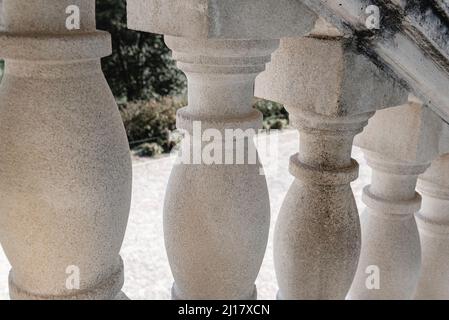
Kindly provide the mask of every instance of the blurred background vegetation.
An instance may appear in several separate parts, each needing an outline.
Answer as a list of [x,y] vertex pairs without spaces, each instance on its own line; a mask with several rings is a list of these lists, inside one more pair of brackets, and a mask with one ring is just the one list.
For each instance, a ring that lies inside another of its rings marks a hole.
[[[180,138],[175,133],[176,111],[187,104],[186,93],[186,79],[183,73],[177,69],[169,50],[166,46],[161,35],[139,32],[127,29],[126,24],[126,0],[96,0],[97,14],[97,28],[111,33],[113,51],[111,56],[102,59],[102,69],[116,99],[123,119],[130,146],[134,153],[141,156],[154,156],[164,153],[169,153],[179,142]],[[288,114],[281,104],[255,98],[254,106],[264,114],[264,129],[282,129],[288,125]],[[0,78],[3,73],[3,61],[0,61]]]
[[186,85],[186,80],[184,76],[176,67],[170,56],[169,49],[165,46],[162,36],[129,30],[126,25],[126,0],[97,0],[97,28],[111,33],[113,50],[112,55],[102,60],[102,67],[112,91],[120,104],[126,104],[127,102],[144,101],[151,99],[159,99],[166,96],[174,96],[184,93]]

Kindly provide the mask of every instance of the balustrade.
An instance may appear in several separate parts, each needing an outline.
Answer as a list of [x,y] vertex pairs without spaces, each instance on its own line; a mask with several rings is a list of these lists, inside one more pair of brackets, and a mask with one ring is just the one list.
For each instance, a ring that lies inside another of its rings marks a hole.
[[[396,34],[383,41],[373,32],[365,36],[353,2],[337,6],[331,2],[276,0],[215,1],[211,0],[128,0],[128,28],[162,34],[176,61],[188,80],[188,106],[177,111],[177,127],[186,134],[178,159],[172,171],[164,204],[164,235],[168,258],[174,279],[172,299],[257,299],[255,282],[265,254],[270,223],[270,202],[265,176],[252,138],[262,123],[262,114],[252,108],[254,95],[285,104],[294,127],[300,131],[300,150],[290,158],[290,173],[295,177],[281,208],[274,235],[274,264],[279,287],[278,299],[449,299],[448,263],[449,251],[449,126],[442,119],[447,116],[446,93],[424,103],[408,93],[413,90],[423,98],[441,89],[448,80],[434,61],[419,58],[436,76],[414,70],[412,62],[420,56],[412,39],[405,39],[404,26],[397,26]],[[126,136],[117,106],[101,70],[100,58],[111,54],[110,34],[95,29],[95,0],[3,0],[1,14],[0,55],[6,62],[0,93],[0,242],[12,266],[8,280],[11,299],[126,299],[121,292],[125,271],[119,253],[127,223],[131,197],[131,162]],[[350,183],[358,177],[359,164],[351,157],[353,144],[361,147],[373,172],[371,184],[364,189],[363,200],[367,207],[360,218]],[[445,56],[440,38],[427,34],[435,48],[432,57]],[[402,64],[395,60],[407,47],[415,55],[403,55]],[[324,17],[334,14],[331,25],[317,15],[322,9]]]
[[362,224],[362,247],[358,270],[348,297],[352,299],[411,299],[416,289],[421,263],[421,251],[419,235],[414,215],[419,211],[421,204],[421,197],[415,190],[418,176],[424,172],[438,153],[443,126],[439,118],[414,97],[410,97],[409,102],[401,106],[380,111],[373,117],[365,131],[356,140],[356,144],[364,149],[368,165],[373,169],[371,185],[364,188],[363,200],[367,207],[361,218]]

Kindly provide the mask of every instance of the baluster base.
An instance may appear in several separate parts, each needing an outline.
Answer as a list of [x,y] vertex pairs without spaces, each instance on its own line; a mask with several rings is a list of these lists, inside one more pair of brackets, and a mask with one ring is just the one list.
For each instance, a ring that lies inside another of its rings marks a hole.
[[45,294],[39,294],[30,292],[18,286],[14,281],[14,275],[13,270],[10,271],[9,276],[9,291],[11,300],[128,300],[129,298],[121,291],[124,281],[124,268],[122,260],[120,260],[121,262],[117,270],[100,283],[88,289],[72,290],[72,291],[77,293],[70,294],[68,290],[64,293],[51,295]]

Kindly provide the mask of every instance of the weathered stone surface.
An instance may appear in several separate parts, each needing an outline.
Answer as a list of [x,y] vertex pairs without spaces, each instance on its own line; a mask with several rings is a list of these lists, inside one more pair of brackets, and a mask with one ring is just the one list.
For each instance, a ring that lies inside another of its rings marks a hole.
[[258,159],[255,163],[249,162],[248,151],[253,143],[251,139],[245,139],[247,146],[243,148],[245,161],[241,164],[225,162],[225,158],[230,152],[235,160],[239,151],[235,142],[231,149],[225,148],[219,163],[206,163],[202,157],[199,163],[195,163],[195,137],[194,123],[201,123],[200,136],[207,129],[212,129],[218,134],[223,133],[213,141],[225,145],[225,129],[258,129],[261,125],[262,115],[252,109],[253,90],[255,78],[264,68],[278,44],[277,40],[209,40],[166,37],[166,42],[171,49],[180,69],[187,74],[189,90],[189,105],[178,112],[177,127],[188,132],[191,139],[183,144],[181,154],[189,153],[188,162],[175,165],[167,189],[164,210],[164,230],[166,249],[175,281],[172,292],[173,299],[255,299],[257,295],[254,284],[264,257],[268,236],[270,213],[269,197],[265,177],[261,173],[261,165]]
[[267,71],[260,75],[256,82],[256,96],[279,102],[292,107],[298,107],[324,115],[335,116],[341,116],[371,112],[382,108],[401,104],[407,102],[408,92],[402,83],[379,68],[367,58],[355,51],[355,43],[348,39],[339,37],[327,38],[305,37],[301,38],[282,38],[280,49],[275,52],[271,62],[267,67]]
[[358,52],[356,39],[347,39],[336,35],[331,26],[322,27],[318,25],[309,37],[296,39],[292,38],[282,39],[281,47],[274,55],[266,71],[256,80],[256,96],[284,103],[292,119],[301,132],[300,153],[292,157],[291,172],[296,178],[281,210],[275,236],[275,267],[280,288],[279,299],[344,299],[351,285],[357,266],[360,247],[360,228],[357,211],[349,184],[357,176],[358,166],[351,159],[351,149],[354,136],[362,131],[373,111],[407,101],[408,93],[403,83]]
[[[292,156],[290,171],[296,177],[282,207],[275,234],[275,263],[281,299],[344,299],[356,270],[360,246],[360,228],[354,198],[349,185],[357,176],[358,165],[350,156],[354,136],[362,130],[373,111],[397,105],[401,107],[379,111],[356,143],[364,148],[373,172],[372,184],[365,189],[363,198],[368,208],[362,216],[362,254],[349,297],[353,299],[411,299],[418,283],[416,298],[445,298],[447,294],[446,268],[448,228],[447,155],[438,158],[420,179],[419,188],[424,195],[423,210],[417,214],[423,252],[423,269],[419,282],[420,246],[414,215],[420,208],[421,198],[415,191],[416,181],[434,158],[449,151],[449,61],[449,6],[443,1],[375,1],[381,9],[381,29],[368,31],[364,9],[371,3],[366,0],[331,1],[309,0],[128,0],[130,28],[164,34],[189,82],[189,106],[178,112],[178,127],[192,133],[195,120],[220,135],[224,130],[259,128],[262,115],[251,108],[256,76],[263,71],[280,38],[285,37],[267,72],[258,77],[256,95],[286,104],[301,133],[300,153]],[[12,299],[83,299],[126,298],[119,291],[123,282],[123,265],[118,253],[125,230],[130,198],[130,163],[126,139],[112,95],[101,72],[99,58],[111,53],[109,34],[95,30],[94,0],[5,0],[5,15],[2,23],[6,30],[0,33],[0,56],[6,59],[6,74],[0,89],[0,128],[4,145],[0,145],[0,239],[11,262],[10,289]],[[175,299],[255,299],[254,282],[262,261],[268,237],[269,197],[259,161],[241,165],[177,164],[173,171],[165,202],[164,225],[166,246],[175,281],[172,294]],[[64,11],[69,4],[81,8],[81,30],[66,30]],[[81,290],[70,290],[66,285],[68,266],[77,266],[81,273]],[[376,266],[380,271],[380,288],[367,291],[367,267]],[[403,106],[411,90],[426,104],[412,100]],[[184,144],[182,152],[194,150],[193,144]]]
[[440,154],[446,152],[448,143],[449,126],[434,112],[413,96],[410,96],[408,103],[395,107],[379,111],[370,119],[369,123],[364,132],[356,137],[354,143],[358,146],[366,150],[381,153],[385,156],[393,160],[409,161],[421,163],[429,163]]
[[449,154],[445,154],[434,161],[429,169],[422,175],[418,181],[418,191],[422,194],[423,198],[422,209],[416,217],[420,234],[422,253],[422,267],[417,289],[414,299],[440,299],[445,300],[449,299],[449,271],[448,267],[449,253]]
[[[417,286],[421,263],[421,250],[418,231],[414,216],[419,211],[421,204],[421,198],[415,191],[418,176],[424,172],[446,143],[442,141],[449,127],[432,111],[411,95],[409,103],[396,107],[378,111],[370,121],[363,133],[356,137],[355,144],[365,149],[368,164],[373,170],[372,183],[364,189],[363,200],[368,207],[361,217],[362,229],[362,247],[358,270],[348,297],[352,299],[412,299]],[[380,281],[377,289],[366,284],[373,277],[379,277]],[[372,266],[378,269],[379,274],[369,273]]]
[[[314,0],[300,0],[316,13],[334,26],[347,37],[355,37],[361,52],[390,74],[398,77],[407,82],[414,93],[440,116],[449,122],[449,93],[445,88],[449,87],[449,6],[445,1],[435,0],[427,1],[405,0],[380,0],[375,2],[363,0],[330,1]],[[369,29],[366,22],[370,14],[367,14],[366,9],[373,4],[379,8],[380,16],[379,29]]]
[[[0,89],[0,129],[3,137],[0,147],[0,241],[12,266],[10,277],[10,294],[12,299],[112,299],[118,294],[123,283],[123,263],[118,255],[126,228],[131,196],[131,165],[128,144],[119,112],[101,70],[99,58],[110,51],[110,44],[102,32],[95,32],[94,7],[95,1],[91,0],[3,0],[5,30],[0,35],[0,56],[6,59],[6,70]],[[76,4],[81,10],[81,30],[72,32],[65,29],[65,7]],[[80,289],[66,287],[66,281],[72,273],[66,273],[70,265],[80,270]],[[53,47],[56,43],[64,42],[67,46]],[[79,60],[78,50],[82,52],[83,60]],[[29,40],[40,45],[31,47]],[[88,44],[82,39],[90,39]]]
[[184,0],[128,0],[128,27],[132,29],[181,37],[219,39],[277,39],[287,36],[302,36],[310,31],[318,17],[309,9],[299,1],[293,0]]
[[[419,174],[423,173],[429,165],[413,162],[403,162],[395,161],[380,154],[365,152],[368,164],[373,170],[372,183],[364,189],[363,200],[367,207],[361,216],[362,234],[362,247],[357,272],[348,295],[348,299],[411,299],[416,289],[421,263],[421,254],[418,231],[414,216],[421,206],[421,198],[415,191],[416,182]],[[378,280],[378,286],[374,285]]]
[[286,196],[278,218],[274,238],[274,259],[279,288],[278,299],[344,299],[349,289],[357,267],[360,249],[360,227],[358,214],[350,184],[358,176],[358,163],[350,158],[353,136],[362,130],[370,114],[353,117],[330,118],[292,108],[290,111],[300,131],[300,153],[291,157],[290,172],[296,178]]
[[[227,129],[241,129],[258,128],[261,123],[261,115],[252,109],[255,77],[264,70],[271,54],[277,47],[279,37],[287,35],[298,36],[311,32],[318,17],[298,1],[243,0],[219,1],[204,0],[186,1],[130,0],[128,4],[128,25],[132,29],[166,34],[167,45],[174,50],[173,56],[187,76],[189,89],[189,106],[178,112],[178,127],[191,133],[194,121],[201,121],[202,129],[213,129],[220,133]],[[165,202],[164,218],[166,246],[175,281],[172,297],[182,299],[218,298],[223,299],[255,298],[254,282],[262,261],[268,236],[269,214],[269,202],[265,179],[261,174],[259,162],[240,165],[188,165],[182,164],[174,167]],[[188,144],[183,147],[183,153],[194,148]]]

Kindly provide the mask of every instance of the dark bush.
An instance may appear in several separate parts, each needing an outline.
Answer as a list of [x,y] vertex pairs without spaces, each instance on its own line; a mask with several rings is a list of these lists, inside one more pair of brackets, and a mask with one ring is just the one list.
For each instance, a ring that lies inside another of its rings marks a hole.
[[179,141],[172,133],[176,128],[176,113],[178,109],[182,107],[186,103],[170,98],[164,98],[160,100],[140,101],[126,104],[120,107],[121,114],[129,141],[130,147],[135,150],[140,155],[150,156],[162,153],[168,153],[176,146]]
[[[176,99],[166,97],[160,100],[140,101],[126,104],[121,106],[120,110],[123,120],[130,145],[137,155],[142,156],[153,156],[165,153],[169,153],[180,142],[180,136],[174,134],[176,127],[176,111],[187,103],[184,101],[176,101]],[[256,100],[255,107],[261,111],[264,115],[264,125],[265,129],[282,129],[288,125],[288,114],[281,105],[270,101],[262,100]]]
[[126,0],[96,0],[97,12],[97,28],[111,33],[113,50],[112,55],[102,60],[102,67],[112,91],[119,103],[130,101],[147,100],[170,95],[177,95],[185,90],[186,81],[184,76],[176,67],[170,56],[169,49],[165,46],[162,36],[148,33],[139,32],[127,29],[126,20]]
[[140,145],[135,149],[135,153],[137,156],[144,157],[153,157],[161,154],[164,153],[164,150],[159,144],[155,143],[145,143]]
[[275,129],[279,130],[285,128],[289,123],[289,114],[281,104],[274,102],[266,100],[260,99],[256,99],[254,107],[260,111],[261,111],[264,116],[264,127],[266,130]]

